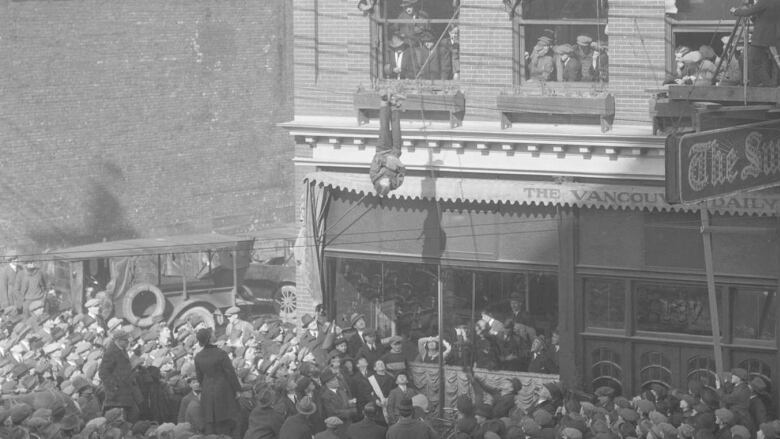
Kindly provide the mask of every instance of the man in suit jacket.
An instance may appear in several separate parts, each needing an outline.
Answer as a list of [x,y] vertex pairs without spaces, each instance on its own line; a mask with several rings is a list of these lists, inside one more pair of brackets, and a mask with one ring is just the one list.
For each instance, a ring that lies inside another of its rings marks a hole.
[[98,373],[103,385],[105,393],[104,402],[104,412],[114,408],[124,408],[125,418],[129,422],[135,422],[139,416],[138,400],[141,394],[136,382],[135,375],[127,350],[129,343],[129,334],[123,330],[119,329],[114,332],[111,341],[105,349]]
[[582,70],[580,62],[574,55],[574,48],[569,44],[562,44],[554,48],[555,53],[559,56],[560,64],[561,67],[560,72],[561,76],[557,79],[564,82],[576,82],[582,80]]
[[12,256],[7,264],[3,264],[0,268],[0,308],[4,309],[15,304],[14,300],[18,294],[16,290],[16,278],[20,267],[16,263],[16,258]]
[[350,400],[347,396],[345,390],[341,388],[341,382],[336,374],[329,368],[324,370],[320,376],[323,386],[320,396],[320,400],[322,404],[322,417],[327,418],[333,416],[340,417],[343,421],[348,422],[356,413],[354,400]]
[[346,433],[347,439],[385,439],[387,428],[380,425],[376,422],[375,418],[377,415],[377,406],[373,403],[368,403],[363,409],[363,413],[364,417],[361,421],[354,423],[347,428]]
[[201,397],[201,403],[206,434],[222,434],[231,435],[236,422],[235,418],[239,410],[237,399],[241,387],[234,368],[226,352],[215,346],[212,342],[213,335],[211,328],[202,328],[196,333],[196,337],[202,349],[194,358],[196,376],[202,390]]
[[284,422],[284,418],[277,412],[273,409],[274,398],[273,391],[269,388],[264,388],[259,394],[257,398],[256,405],[250,413],[248,421],[248,428],[243,439],[276,439]]
[[739,8],[733,7],[730,10],[733,15],[741,17],[753,17],[755,26],[748,52],[748,77],[750,86],[759,87],[774,87],[770,74],[771,70],[770,58],[774,58],[776,62],[780,62],[780,58],[771,52],[770,48],[777,47],[779,36],[778,23],[780,23],[780,0],[758,0],[752,5],[746,5]]
[[384,77],[390,79],[413,79],[416,73],[412,65],[410,52],[406,43],[399,33],[392,35],[388,42],[388,49],[386,55],[386,62],[384,66]]
[[310,396],[303,396],[296,405],[297,414],[289,417],[283,423],[278,436],[279,439],[311,439],[314,434],[314,430],[311,425],[310,416],[317,411],[317,406],[312,400]]

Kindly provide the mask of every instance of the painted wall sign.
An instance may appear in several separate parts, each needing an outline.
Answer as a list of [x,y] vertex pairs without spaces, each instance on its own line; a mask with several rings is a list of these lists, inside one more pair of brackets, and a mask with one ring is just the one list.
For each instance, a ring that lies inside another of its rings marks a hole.
[[674,203],[690,203],[722,197],[728,195],[780,185],[780,121],[771,121],[722,129],[679,135],[673,135],[667,138],[667,162],[666,166],[667,180],[667,201]]

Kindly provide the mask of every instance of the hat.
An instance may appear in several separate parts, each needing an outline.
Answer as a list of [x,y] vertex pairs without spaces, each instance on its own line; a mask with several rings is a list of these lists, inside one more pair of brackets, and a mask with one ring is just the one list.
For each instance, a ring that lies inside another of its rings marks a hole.
[[566,427],[561,432],[561,434],[563,438],[574,439],[582,439],[582,432],[574,428]]
[[365,323],[365,314],[353,313],[350,318],[350,326],[354,326],[359,320],[363,319]]
[[332,416],[325,419],[324,422],[327,428],[334,429],[341,425],[343,425],[343,421],[339,418],[335,416]]
[[541,36],[538,38],[538,42],[540,42],[544,43],[549,46],[550,45],[552,44],[553,40],[550,38],[546,36]]
[[259,392],[257,399],[257,406],[262,408],[266,408],[272,406],[274,402],[274,398],[273,391],[267,387]]
[[594,391],[595,395],[599,397],[613,397],[615,392],[613,388],[608,386],[601,386]]
[[652,402],[646,399],[639,399],[635,404],[637,411],[643,413],[649,413],[655,410],[655,404]]
[[394,49],[398,49],[402,47],[405,43],[405,42],[398,33],[394,33],[391,37],[389,43],[390,48]]
[[766,390],[766,384],[764,380],[759,377],[754,377],[754,378],[750,380],[749,385],[754,391],[758,392],[762,392]]
[[96,298],[92,298],[88,300],[87,300],[84,305],[86,308],[95,307],[99,307],[100,305],[100,300]]
[[630,422],[635,424],[639,420],[640,416],[635,410],[627,408],[623,408],[618,411],[619,416],[625,421]]
[[667,422],[667,417],[661,413],[657,411],[651,411],[648,416],[649,420],[655,424],[659,424],[662,423]]
[[534,421],[542,427],[552,426],[553,422],[553,418],[551,414],[547,410],[541,409],[537,409],[533,414]]
[[589,45],[593,42],[592,38],[586,35],[581,35],[576,38],[577,45]]
[[391,336],[388,341],[388,342],[390,345],[400,343],[404,340],[403,339],[401,336],[395,335],[396,336]]
[[742,368],[733,368],[731,371],[732,375],[734,375],[738,377],[743,381],[748,381],[748,373],[746,369]]
[[677,428],[679,436],[683,438],[692,438],[696,430],[693,426],[687,423],[683,423]]
[[305,314],[301,317],[301,321],[302,327],[307,327],[313,320],[314,322],[314,317],[309,314]]
[[109,331],[112,331],[116,329],[122,325],[122,320],[118,318],[115,317],[110,319],[107,323],[107,324]]
[[413,413],[413,404],[412,399],[408,397],[405,397],[400,401],[398,410],[401,416],[411,416]]
[[681,61],[685,63],[696,63],[700,62],[703,58],[701,53],[698,51],[691,51],[682,56]]
[[414,5],[418,3],[418,0],[402,0],[401,3],[401,7],[406,7]]
[[417,34],[418,39],[422,42],[432,42],[436,41],[436,39],[431,32],[426,30],[421,32]]
[[35,300],[31,302],[30,301],[29,307],[30,311],[33,311],[38,309],[43,308],[43,301],[39,300]]
[[704,59],[711,59],[715,58],[716,55],[713,48],[711,46],[707,45],[704,45],[700,46],[699,51]]
[[418,407],[423,410],[422,411],[426,413],[428,412],[429,404],[428,398],[425,395],[421,394],[417,394],[412,397],[412,401],[413,407]]
[[317,409],[315,404],[309,396],[305,396],[299,400],[296,405],[296,408],[299,413],[305,415],[310,415],[316,411]]
[[676,438],[678,433],[677,429],[669,423],[664,422],[659,424],[652,427],[653,432],[657,437],[667,439]]
[[733,439],[750,439],[751,435],[749,431],[745,426],[741,425],[735,425],[730,428]]
[[720,419],[724,423],[733,424],[735,417],[733,412],[725,408],[720,408],[715,410],[716,419]]
[[25,403],[21,403],[11,407],[11,411],[10,415],[12,420],[14,424],[19,424],[26,419],[32,414],[34,410],[29,404]]
[[240,308],[239,308],[235,306],[231,306],[226,310],[224,314],[227,316],[238,314],[240,312]]
[[320,377],[321,383],[326,384],[333,379],[337,378],[337,375],[329,368],[325,368],[325,370],[321,373]]
[[572,46],[570,44],[566,43],[567,44],[563,44],[556,46],[553,48],[554,52],[560,55],[566,54],[569,55],[573,54],[574,50]]

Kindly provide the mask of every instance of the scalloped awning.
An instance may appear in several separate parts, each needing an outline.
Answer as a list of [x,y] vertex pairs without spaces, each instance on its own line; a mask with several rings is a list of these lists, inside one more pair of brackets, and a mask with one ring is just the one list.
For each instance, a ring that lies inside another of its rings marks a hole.
[[[671,205],[665,202],[664,187],[563,182],[563,183],[497,179],[461,178],[445,177],[435,178],[406,175],[402,186],[389,194],[387,198],[404,199],[434,199],[442,201],[459,201],[463,202],[558,206],[659,211],[698,211],[698,206]],[[724,214],[770,216],[777,215],[780,204],[780,194],[769,194],[754,192],[720,199],[711,200],[707,203],[710,212]],[[375,195],[375,191],[367,174],[360,174],[321,171],[308,174],[304,180],[324,186],[361,195]]]

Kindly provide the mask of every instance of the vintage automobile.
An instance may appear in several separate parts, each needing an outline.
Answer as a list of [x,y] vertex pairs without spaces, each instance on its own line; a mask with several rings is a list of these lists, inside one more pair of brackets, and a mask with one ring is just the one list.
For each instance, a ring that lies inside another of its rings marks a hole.
[[112,314],[140,327],[149,327],[155,319],[161,317],[169,324],[181,319],[196,318],[215,328],[215,315],[219,316],[222,310],[234,305],[246,307],[258,303],[241,286],[250,263],[254,239],[216,234],[200,234],[103,242],[58,250],[48,254],[56,266],[51,272],[65,273],[69,278],[56,280],[66,299],[77,312],[81,312],[86,301],[103,291],[113,305]]
[[247,269],[243,279],[243,292],[251,297],[250,301],[260,301],[272,303],[277,314],[283,318],[292,316],[297,308],[296,281],[296,262],[292,251],[285,250],[285,254],[264,259],[257,253],[253,254],[252,260]]

